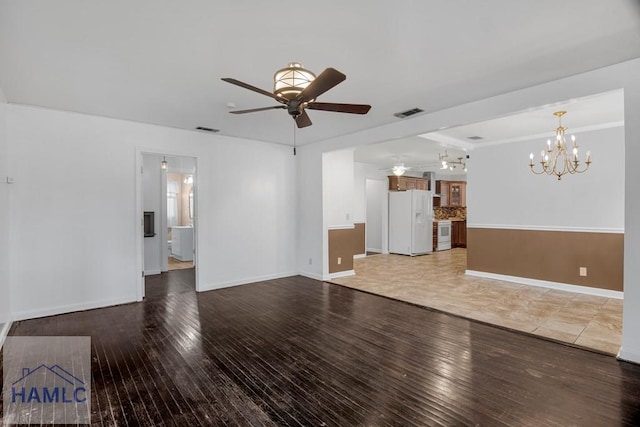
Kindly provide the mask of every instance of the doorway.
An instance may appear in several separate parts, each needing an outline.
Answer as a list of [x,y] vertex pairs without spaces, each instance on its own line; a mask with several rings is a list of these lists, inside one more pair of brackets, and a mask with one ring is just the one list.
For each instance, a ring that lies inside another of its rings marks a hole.
[[194,192],[193,179],[195,172],[195,162],[191,165],[190,158],[172,158],[168,163],[168,168],[165,174],[166,186],[167,231],[166,235],[167,257],[166,271],[186,269],[195,267],[194,256]]
[[387,225],[388,221],[386,197],[387,191],[387,183],[383,180],[365,178],[366,204],[366,253],[384,253],[388,252],[388,242]]
[[140,165],[140,178],[138,188],[138,208],[144,218],[143,225],[143,238],[140,244],[140,256],[142,275],[137,297],[141,301],[147,293],[148,286],[166,281],[145,280],[154,276],[176,274],[180,271],[191,270],[195,278],[192,282],[197,290],[197,215],[196,157],[140,152],[138,158]]

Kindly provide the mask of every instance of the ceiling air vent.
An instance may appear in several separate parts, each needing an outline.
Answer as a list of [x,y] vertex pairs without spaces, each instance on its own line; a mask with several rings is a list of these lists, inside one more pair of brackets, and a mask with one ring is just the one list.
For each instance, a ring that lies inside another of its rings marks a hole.
[[219,129],[215,129],[206,127],[196,127],[195,129],[199,131],[208,132],[216,133],[219,132]]
[[396,113],[393,115],[399,118],[405,118],[422,112],[425,111],[421,109],[416,107],[416,108],[411,109],[403,112]]
[[471,137],[467,137],[467,139],[472,140],[480,140],[484,139],[483,137],[479,136],[469,136]]

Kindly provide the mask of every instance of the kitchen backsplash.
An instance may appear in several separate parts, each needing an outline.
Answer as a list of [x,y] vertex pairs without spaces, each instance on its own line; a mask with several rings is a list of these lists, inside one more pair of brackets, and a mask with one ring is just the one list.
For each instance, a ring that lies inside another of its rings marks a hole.
[[439,220],[443,220],[451,218],[462,218],[466,219],[466,207],[434,207],[434,219]]

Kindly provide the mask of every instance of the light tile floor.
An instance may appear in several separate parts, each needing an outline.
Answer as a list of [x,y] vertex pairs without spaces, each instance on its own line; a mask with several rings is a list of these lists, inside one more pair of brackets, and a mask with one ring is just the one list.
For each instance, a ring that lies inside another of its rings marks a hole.
[[193,261],[181,261],[177,259],[170,256],[169,258],[168,256],[168,270],[170,271],[172,270],[183,269],[194,268]]
[[345,286],[436,309],[457,315],[565,342],[615,355],[621,346],[622,315],[622,300],[524,285],[465,275],[466,263],[466,249],[454,249],[416,257],[396,255],[372,255],[354,261],[355,276],[340,278],[331,281]]

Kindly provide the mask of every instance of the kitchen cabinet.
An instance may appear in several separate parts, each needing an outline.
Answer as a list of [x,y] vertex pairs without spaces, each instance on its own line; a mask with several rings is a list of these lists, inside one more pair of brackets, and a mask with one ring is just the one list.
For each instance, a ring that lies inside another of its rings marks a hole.
[[434,206],[466,207],[466,182],[462,181],[452,181],[438,180],[436,183],[436,194],[440,194],[439,200],[434,200]]
[[461,221],[454,220],[452,223],[452,237],[451,247],[461,247],[466,248],[467,244],[466,245],[467,235],[467,225],[466,220]]
[[449,182],[449,206],[453,206],[458,207],[466,206],[466,182]]
[[432,240],[433,246],[433,251],[434,253],[437,249],[437,221],[434,221],[433,224],[433,236]]
[[424,178],[407,176],[397,176],[393,175],[388,177],[389,183],[389,191],[403,191],[415,189],[422,190],[429,190],[429,180]]
[[435,193],[441,196],[438,198],[434,198],[434,206],[449,206],[449,181],[438,180],[436,183],[436,189]]

